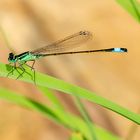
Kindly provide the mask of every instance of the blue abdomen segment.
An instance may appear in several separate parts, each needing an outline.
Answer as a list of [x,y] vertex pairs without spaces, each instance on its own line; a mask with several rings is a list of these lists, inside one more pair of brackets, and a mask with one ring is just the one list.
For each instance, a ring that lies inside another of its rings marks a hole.
[[125,48],[114,48],[113,47],[112,52],[118,52],[122,53],[123,52],[127,52],[127,49]]

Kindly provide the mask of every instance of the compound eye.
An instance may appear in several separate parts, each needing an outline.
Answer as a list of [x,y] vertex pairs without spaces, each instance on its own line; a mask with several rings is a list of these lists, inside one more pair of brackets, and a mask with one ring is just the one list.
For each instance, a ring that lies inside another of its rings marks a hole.
[[9,53],[9,58],[11,61],[14,57],[14,54],[13,53]]
[[13,56],[13,53],[9,53],[9,56]]

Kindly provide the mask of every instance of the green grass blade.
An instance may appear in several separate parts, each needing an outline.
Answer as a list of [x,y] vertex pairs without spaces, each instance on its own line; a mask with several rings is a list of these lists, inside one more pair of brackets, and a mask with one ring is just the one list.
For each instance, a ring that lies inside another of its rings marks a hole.
[[8,90],[1,88],[0,89],[0,98],[16,104],[30,109],[38,112],[41,113],[41,114],[46,116],[47,114],[47,117],[52,119],[54,121],[58,123],[62,123],[58,118],[54,112],[49,108],[38,102],[27,97],[21,95],[15,94],[12,92]]
[[[125,108],[115,103],[104,98],[99,96],[92,92],[82,88],[68,83],[50,76],[46,75],[36,72],[36,84],[40,86],[42,86],[53,89],[69,94],[72,94],[73,96],[73,93],[78,96],[85,99],[100,105],[119,114],[138,124],[140,124],[140,115],[136,114],[137,113],[132,112]],[[8,66],[1,63],[0,64],[0,76],[1,76],[5,77],[9,71],[6,69],[8,69],[12,68]],[[20,80],[25,81],[30,83],[34,83],[31,78],[26,72],[24,75]],[[14,74],[11,76],[8,77],[10,78],[15,78],[19,75],[17,71],[15,70]],[[27,69],[27,72],[31,73],[29,69]]]
[[61,104],[59,100],[50,89],[47,89],[49,88],[39,86],[39,90],[41,91],[43,95],[49,99],[49,101],[51,101],[53,107],[58,109],[62,111],[65,111],[65,109],[62,104]]
[[[94,131],[92,126],[93,124],[93,123],[90,118],[84,106],[80,100],[79,97],[75,97],[74,100],[77,106],[83,117],[85,121],[85,123],[86,123],[90,133],[91,133],[91,140],[97,140],[96,135]],[[53,93],[54,92],[51,92],[48,88],[44,87],[39,87],[39,88],[42,92],[43,94],[49,98],[49,102],[50,100],[52,104],[51,106],[54,106],[58,110],[62,112],[63,110],[64,114],[66,114],[65,110],[63,106],[57,98]],[[71,119],[67,117],[67,120],[68,118],[70,122],[71,120]]]
[[[52,120],[72,130],[73,131],[77,131],[86,136],[88,140],[90,139],[90,134],[87,127],[86,123],[81,119],[80,118],[75,116],[71,114],[57,109],[58,108],[53,109],[35,101],[29,98],[22,95],[16,94],[15,93],[10,91],[6,89],[0,88],[0,99],[2,99],[27,108],[34,111],[38,112],[43,116],[47,117]],[[103,129],[98,127],[95,125],[93,126],[94,128],[98,138],[101,139],[118,140],[120,139],[118,138],[112,134]]]
[[[78,133],[79,131],[82,135],[83,133],[83,136],[89,136],[87,137],[88,139],[89,140],[90,136],[90,133],[88,127],[87,129],[87,125],[83,120],[79,119],[79,117],[74,116],[70,114],[69,115],[69,116],[71,120],[72,123],[73,121],[73,123],[76,128],[75,131],[76,129]],[[109,133],[108,134],[108,130],[107,132],[106,130],[96,126],[97,125],[92,125],[93,128],[96,134],[98,140],[120,140],[119,138]]]
[[[90,133],[91,133],[91,140],[97,140],[96,135],[94,131],[92,126],[93,124],[93,123],[90,118],[84,106],[80,100],[79,97],[75,97],[74,100],[77,106],[83,117],[85,121],[85,123],[86,123]],[[58,110],[62,112],[63,110],[64,114],[66,114],[65,110],[63,106],[57,98],[53,93],[54,92],[51,92],[48,88],[44,87],[39,87],[39,88],[42,92],[44,95],[48,97],[49,101],[51,101],[52,105],[50,106],[54,106]],[[67,117],[67,120],[68,118],[70,122],[71,120],[71,119]]]
[[140,3],[136,0],[115,0],[125,9],[139,22],[140,22]]
[[73,132],[69,140],[86,140],[88,139],[84,138],[84,136],[79,132]]
[[76,97],[74,99],[77,106],[83,118],[83,119],[87,125],[89,131],[91,135],[91,139],[93,140],[97,140],[97,138],[94,130],[92,126],[93,124],[92,120],[89,115],[86,109],[85,108],[84,104],[82,103],[79,97],[74,94],[72,94]]

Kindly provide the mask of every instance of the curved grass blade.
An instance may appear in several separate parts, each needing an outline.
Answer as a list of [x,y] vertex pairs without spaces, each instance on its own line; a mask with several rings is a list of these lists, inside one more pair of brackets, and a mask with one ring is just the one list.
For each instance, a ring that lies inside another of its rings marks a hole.
[[[85,108],[79,97],[75,96],[74,99],[75,103],[77,106],[77,107],[83,118],[83,119],[87,125],[88,128],[91,135],[91,140],[97,140],[97,138],[93,128],[92,125],[94,125],[93,122]],[[53,92],[51,92],[48,88],[42,87],[38,88],[43,92],[43,94],[49,98],[53,106],[60,110],[61,111],[65,112],[65,110],[61,103],[59,101],[56,96],[54,96]],[[71,121],[70,118],[69,120]]]
[[115,0],[125,9],[139,22],[140,22],[140,3],[136,0]]
[[[53,108],[48,107],[48,106],[38,102],[22,95],[16,94],[15,93],[3,88],[0,88],[0,99],[2,99],[13,103],[34,111],[38,112],[43,116],[47,117],[52,120],[59,124],[60,124],[73,131],[77,131],[84,135],[88,140],[90,140],[90,132],[89,134],[87,126],[84,121],[74,115],[71,114],[64,111],[58,110],[56,107],[55,109]],[[119,140],[119,138],[110,133],[105,130],[94,125],[95,126],[93,126],[97,135],[98,139],[104,139],[115,140]]]
[[65,111],[65,109],[61,103],[58,99],[54,94],[52,91],[45,87],[39,86],[39,90],[41,91],[43,95],[49,99],[49,101],[51,101],[53,107],[54,105],[54,108],[56,108],[62,111]]
[[69,140],[88,140],[79,132],[73,132]]
[[[99,96],[92,92],[83,88],[73,85],[63,81],[47,75],[42,74],[38,72],[36,72],[36,85],[42,86],[53,89],[60,91],[64,93],[70,94],[73,95],[73,93],[77,96],[81,97],[82,98],[100,105],[121,115],[122,116],[138,124],[140,124],[140,115],[133,112],[115,103],[100,96]],[[12,68],[11,66],[0,63],[0,76],[6,77],[8,70],[6,69]],[[25,81],[30,83],[34,83],[31,78],[26,72],[23,77],[19,80]],[[19,74],[16,70],[12,76],[9,76],[9,78],[13,78],[15,79]],[[31,73],[30,69],[26,69],[27,72],[30,73]]]

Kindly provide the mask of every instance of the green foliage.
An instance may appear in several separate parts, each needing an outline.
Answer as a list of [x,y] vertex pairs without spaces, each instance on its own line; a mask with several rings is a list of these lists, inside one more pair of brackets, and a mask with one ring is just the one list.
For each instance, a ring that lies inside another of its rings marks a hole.
[[71,137],[70,140],[88,140],[85,138],[84,137],[80,132],[73,132]]
[[[21,106],[37,112],[46,117],[61,125],[62,125],[69,129],[73,132],[79,132],[80,135],[82,135],[82,137],[86,137],[89,140],[90,140],[90,134],[87,127],[86,123],[83,120],[76,116],[69,113],[60,107],[55,107],[57,106],[50,107],[45,104],[40,103],[36,101],[22,95],[17,94],[5,89],[1,88],[0,89],[0,98],[3,100],[5,100]],[[119,140],[119,138],[118,138],[112,134],[103,129],[98,127],[95,125],[91,126],[94,128],[96,135],[99,140],[107,140],[105,139],[112,140]],[[77,137],[77,140],[81,140],[81,136],[77,136]],[[52,102],[53,104],[53,99]],[[75,137],[76,137],[76,136],[72,136]]]
[[[35,83],[37,85],[44,95],[46,97],[51,101],[51,107],[46,104],[41,103],[24,96],[16,94],[12,92],[2,88],[0,88],[0,98],[4,100],[8,101],[37,112],[41,114],[42,116],[46,117],[59,124],[71,130],[72,134],[71,135],[70,140],[118,140],[120,139],[109,132],[95,125],[90,118],[90,117],[87,112],[80,100],[80,98],[82,98],[90,101],[100,105],[121,115],[124,117],[129,119],[138,124],[140,124],[140,115],[139,115],[128,110],[115,103],[97,95],[94,93],[87,90],[71,84],[67,83],[63,81],[50,76],[46,75],[36,72],[36,76]],[[66,111],[62,104],[60,102],[50,89],[52,89],[63,92],[64,93],[70,94],[75,97],[75,100],[78,107],[84,119],[82,119]],[[140,22],[140,3],[136,0],[116,0],[119,4],[131,14],[136,20]],[[13,67],[0,63],[0,76],[2,77],[6,77],[7,75]],[[33,74],[28,68],[26,68],[27,70],[23,77],[19,79],[19,80],[34,84],[34,81],[32,80]],[[8,76],[10,78],[16,79],[21,71],[20,69],[16,69],[12,75]],[[5,35],[3,31],[2,30],[3,36],[5,37],[7,44],[8,42]]]
[[[93,126],[92,119],[91,121],[90,117],[87,112],[85,108],[84,107],[84,106],[80,100],[79,97],[75,97],[74,100],[80,112],[83,117],[84,120],[87,125],[87,127],[89,131],[91,139],[92,140],[97,140],[96,136],[96,132],[95,134],[92,124]],[[59,110],[63,112],[65,114],[66,112],[63,106],[56,97],[53,93],[54,92],[51,92],[48,88],[40,87],[40,89],[44,95],[48,97],[52,104],[51,105],[55,107]],[[70,122],[70,119],[69,120]]]
[[[132,112],[125,108],[115,103],[104,98],[99,96],[92,92],[82,88],[68,83],[50,76],[46,75],[36,72],[36,85],[40,86],[45,87],[56,90],[61,91],[61,92],[69,94],[74,95],[87,100],[93,102],[102,106],[119,114],[138,124],[140,124],[140,115],[137,114]],[[5,65],[1,63],[0,64],[0,75],[4,77],[7,75],[8,71],[11,67],[12,66]],[[28,73],[29,73],[31,74],[32,72],[29,70],[31,69],[26,69],[27,71],[21,79],[20,77],[20,80],[25,81],[30,83],[34,83],[31,77]],[[20,74],[15,70],[13,75],[9,76],[9,78],[14,78],[14,79]]]
[[136,0],[115,0],[125,9],[139,22],[140,22],[140,3]]

